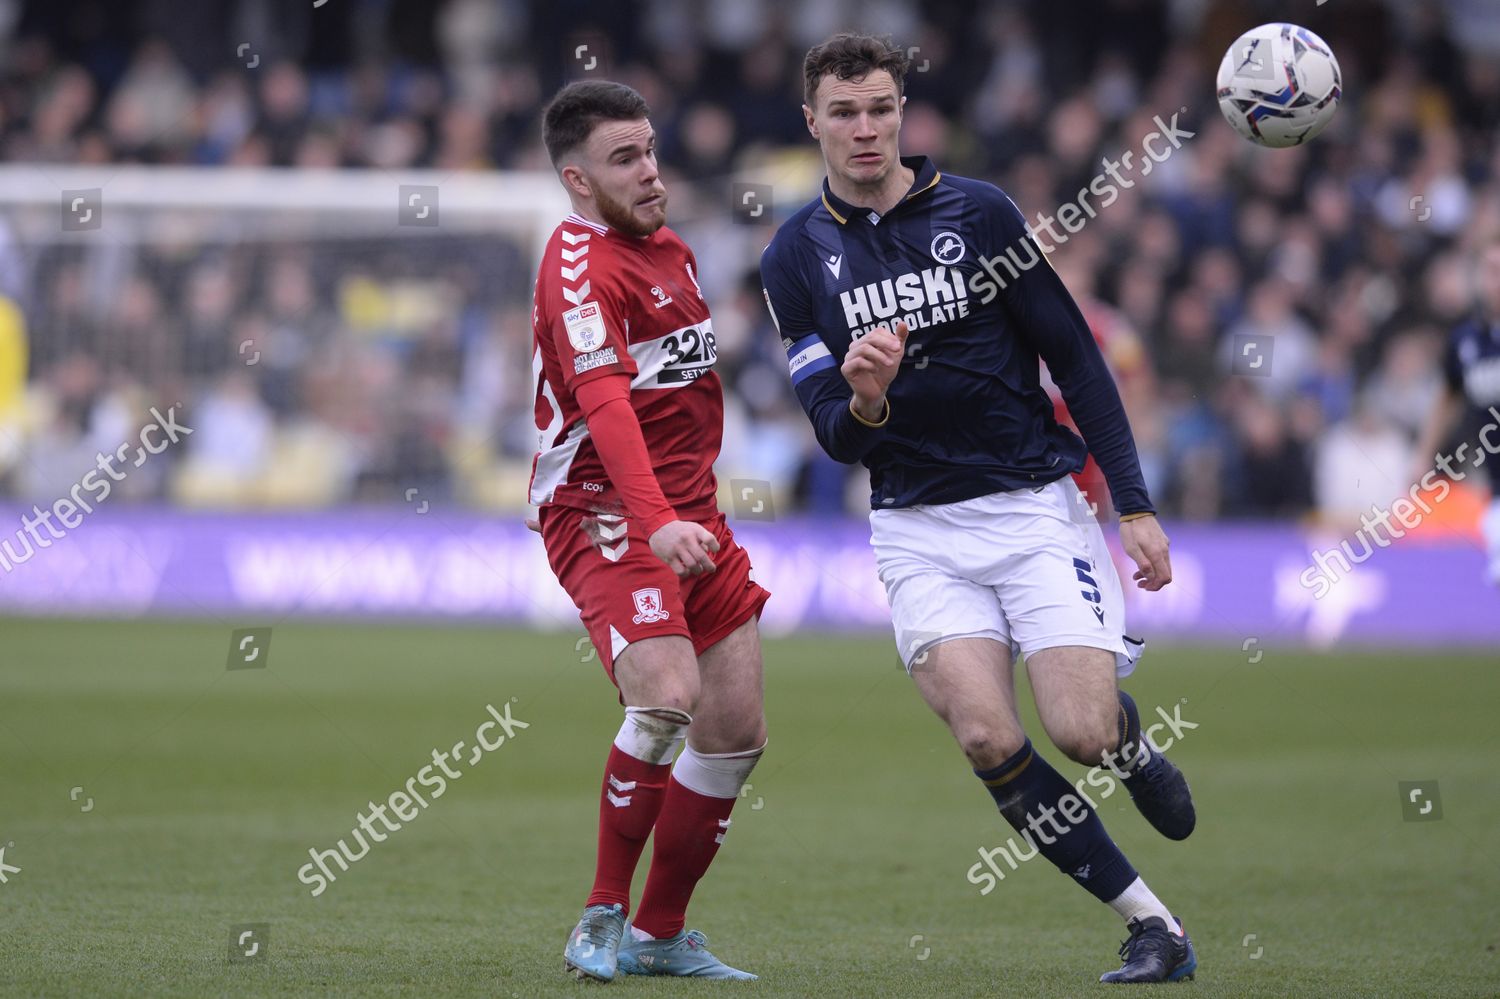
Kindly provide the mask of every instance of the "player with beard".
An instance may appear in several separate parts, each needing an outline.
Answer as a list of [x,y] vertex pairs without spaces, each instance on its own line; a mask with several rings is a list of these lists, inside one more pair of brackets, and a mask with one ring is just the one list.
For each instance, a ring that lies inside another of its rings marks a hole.
[[[544,112],[543,141],[574,208],[547,243],[536,285],[533,319],[538,444],[530,491],[550,565],[575,604],[626,711],[608,756],[602,785],[595,879],[583,913],[565,946],[565,968],[581,979],[608,981],[621,973],[735,979],[757,977],[724,965],[707,950],[702,933],[684,930],[687,903],[729,829],[731,810],[766,743],[757,619],[767,597],[718,509],[713,465],[722,443],[723,406],[712,321],[698,285],[696,258],[666,225],[667,193],[659,177],[648,105],[624,84],[588,80],[563,87]],[[627,924],[634,869],[654,829],[653,855],[640,906]]]

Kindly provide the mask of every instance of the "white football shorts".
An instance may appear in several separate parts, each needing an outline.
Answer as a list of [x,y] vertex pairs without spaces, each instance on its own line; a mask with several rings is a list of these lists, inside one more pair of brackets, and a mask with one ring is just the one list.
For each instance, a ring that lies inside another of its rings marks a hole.
[[1068,646],[1096,647],[1115,653],[1118,677],[1130,675],[1145,643],[1125,636],[1123,592],[1102,532],[1070,476],[1042,486],[997,493],[953,503],[871,511],[872,544],[878,571],[888,596],[898,650],[909,672],[925,651],[946,640],[964,637],[990,638],[1009,646],[1013,655],[1028,656],[1043,649]]

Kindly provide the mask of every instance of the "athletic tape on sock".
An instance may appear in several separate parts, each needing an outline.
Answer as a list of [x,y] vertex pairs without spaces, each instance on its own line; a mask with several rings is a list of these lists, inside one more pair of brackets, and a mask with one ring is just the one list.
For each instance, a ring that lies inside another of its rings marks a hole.
[[658,765],[670,762],[685,739],[691,716],[685,712],[671,708],[627,707],[625,720],[613,744],[623,752],[646,763]]
[[764,751],[766,743],[755,749],[729,754],[700,754],[687,745],[678,757],[672,771],[673,778],[685,787],[704,796],[722,798],[736,798]]

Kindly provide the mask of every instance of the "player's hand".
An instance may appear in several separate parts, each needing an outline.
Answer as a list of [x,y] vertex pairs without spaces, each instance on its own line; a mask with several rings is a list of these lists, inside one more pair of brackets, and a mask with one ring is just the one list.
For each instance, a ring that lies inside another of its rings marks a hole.
[[841,368],[841,373],[853,390],[855,409],[872,423],[881,420],[886,392],[897,373],[905,354],[905,345],[909,330],[905,322],[897,322],[894,334],[884,326],[879,327],[851,344]]
[[709,573],[717,571],[712,556],[720,550],[720,545],[712,533],[697,523],[679,520],[667,523],[650,536],[649,542],[652,550],[679,577]]
[[1137,564],[1137,570],[1132,577],[1140,588],[1153,592],[1158,591],[1173,580],[1169,554],[1169,541],[1155,516],[1151,515],[1124,522],[1120,524],[1120,539],[1125,552]]
[[541,527],[539,519],[527,516],[524,520],[524,522],[527,528],[532,531],[539,534],[541,533]]

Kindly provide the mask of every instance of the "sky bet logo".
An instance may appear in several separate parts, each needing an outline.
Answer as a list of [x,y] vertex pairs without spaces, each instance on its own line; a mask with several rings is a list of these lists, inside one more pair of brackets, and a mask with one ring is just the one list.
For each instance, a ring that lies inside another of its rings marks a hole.
[[893,320],[904,320],[912,331],[965,317],[969,311],[968,291],[963,273],[956,269],[941,265],[875,282],[841,293],[840,298],[850,331],[856,338],[880,326],[893,325]]

